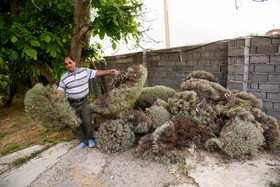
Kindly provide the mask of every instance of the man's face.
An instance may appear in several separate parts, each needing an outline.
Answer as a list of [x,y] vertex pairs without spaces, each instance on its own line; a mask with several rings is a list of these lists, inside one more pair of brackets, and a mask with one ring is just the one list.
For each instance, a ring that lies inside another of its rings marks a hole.
[[68,56],[67,58],[65,58],[64,62],[65,66],[70,72],[74,72],[76,67],[74,66],[76,66],[76,62],[71,60]]

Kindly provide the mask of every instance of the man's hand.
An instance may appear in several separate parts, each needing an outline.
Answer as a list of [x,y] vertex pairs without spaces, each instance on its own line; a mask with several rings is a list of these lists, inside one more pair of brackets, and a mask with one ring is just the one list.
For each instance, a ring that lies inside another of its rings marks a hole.
[[102,76],[110,74],[113,74],[118,71],[115,69],[111,69],[109,70],[98,70],[97,75],[98,76]]

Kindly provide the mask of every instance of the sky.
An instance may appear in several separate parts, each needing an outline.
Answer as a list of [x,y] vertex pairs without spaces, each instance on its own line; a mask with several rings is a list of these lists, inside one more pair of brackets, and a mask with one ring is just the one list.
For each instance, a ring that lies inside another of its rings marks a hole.
[[[279,11],[280,5],[280,0],[269,0],[262,2],[255,2],[252,0],[167,0],[168,10],[168,15],[170,38],[170,48],[175,47],[210,42],[250,35],[250,33],[263,35],[268,31],[272,29],[280,29]],[[162,49],[166,47],[165,38],[164,4],[164,0],[142,0],[146,15],[142,30],[144,29],[151,28],[146,34],[156,42],[142,43],[142,48],[132,50],[123,44],[118,45],[118,50],[112,50],[108,40],[102,42],[106,56],[129,53],[146,49]],[[236,1],[239,9],[236,9],[235,3]],[[93,38],[93,40],[98,40],[98,38]]]

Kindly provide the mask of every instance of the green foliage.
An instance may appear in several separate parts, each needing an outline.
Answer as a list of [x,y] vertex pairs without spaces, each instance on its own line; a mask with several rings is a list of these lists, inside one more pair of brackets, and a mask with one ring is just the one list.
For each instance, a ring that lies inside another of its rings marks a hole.
[[194,169],[194,167],[190,164],[187,165],[185,158],[182,156],[180,159],[180,160],[177,164],[180,175],[181,174],[185,176],[188,176],[190,174],[190,170]]
[[101,125],[98,130],[98,132],[95,132],[95,139],[97,147],[101,149],[103,151],[107,153],[122,152],[123,152],[131,148],[135,140],[135,136],[134,133],[129,126],[124,120],[120,119],[115,119],[117,120],[108,120],[101,124]]
[[12,144],[8,146],[0,153],[3,155],[5,154],[14,152],[18,150],[19,149],[19,145],[15,144]]
[[36,151],[32,152],[29,156],[25,156],[25,157],[18,158],[12,162],[13,167],[14,166],[17,166],[22,164],[26,162],[28,160],[36,156],[42,152],[38,150],[39,151]]
[[133,105],[138,98],[142,90],[147,77],[147,72],[146,68],[142,65],[137,65],[135,66],[129,67],[125,74],[119,74],[115,77],[113,85],[113,89],[107,94],[100,97],[91,104],[92,110],[97,113],[101,114],[105,116],[112,116],[117,115],[126,111],[133,107]]
[[151,107],[152,104],[158,99],[160,99],[167,102],[170,97],[175,96],[173,95],[177,92],[173,89],[168,87],[162,86],[155,86],[153,87],[146,87],[142,90],[141,94],[136,102],[137,105],[143,109]]
[[53,85],[43,86],[41,83],[37,84],[31,89],[27,92],[24,101],[26,111],[31,118],[35,121],[39,123],[46,128],[55,131],[60,131],[64,130],[68,128],[75,129],[81,124],[81,120],[76,116],[74,110],[70,106],[66,98],[63,94],[59,95],[57,93],[57,86]]
[[[74,1],[70,0],[61,1],[61,0],[38,1],[34,2],[29,0],[22,0],[20,1],[15,1],[14,5],[15,11],[10,6],[10,1],[1,2],[0,13],[0,90],[6,91],[7,83],[11,86],[12,84],[29,82],[29,76],[34,76],[38,81],[38,76],[42,75],[46,76],[48,81],[57,77],[59,78],[65,70],[64,64],[62,63],[65,56],[69,55],[70,46],[74,45],[80,47],[73,39],[75,35],[72,36],[72,30],[75,26],[73,20],[78,18],[79,14],[74,14]],[[93,17],[84,26],[88,28],[89,32],[82,33],[83,35],[90,34],[94,36],[98,35],[102,39],[107,35],[112,42],[112,46],[115,50],[117,42],[121,40],[127,41],[134,38],[137,44],[143,34],[138,29],[142,26],[136,19],[142,15],[142,10],[141,5],[137,0],[115,1],[97,0],[99,1],[83,1],[85,12],[92,7]],[[87,62],[85,65],[89,65],[89,58],[101,59],[102,47],[98,42],[92,45],[84,44],[82,54],[86,56]],[[6,97],[9,93],[2,92]]]

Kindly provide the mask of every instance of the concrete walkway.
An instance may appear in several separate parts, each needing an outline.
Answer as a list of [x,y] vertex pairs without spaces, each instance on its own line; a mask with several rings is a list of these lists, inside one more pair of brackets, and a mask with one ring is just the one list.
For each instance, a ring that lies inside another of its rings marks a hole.
[[[86,186],[92,186],[113,187],[118,186],[127,187],[143,187],[160,187],[164,186],[179,187],[190,187],[194,186],[209,187],[225,186],[230,187],[241,186],[248,187],[252,186],[257,187],[269,186],[269,184],[276,184],[280,183],[280,161],[279,156],[265,153],[260,153],[253,158],[241,161],[232,160],[228,160],[218,153],[213,153],[197,150],[186,158],[187,165],[194,166],[187,177],[180,174],[180,170],[177,165],[164,165],[135,158],[134,153],[134,149],[121,153],[107,154],[101,152],[95,148],[85,148],[81,150],[77,150],[78,140],[61,143],[46,150],[26,163],[18,167],[14,167],[4,172],[0,176],[0,186],[3,187],[58,187],[65,186],[69,187]],[[5,166],[19,155],[27,155],[43,147],[36,146],[0,159],[1,166]]]

